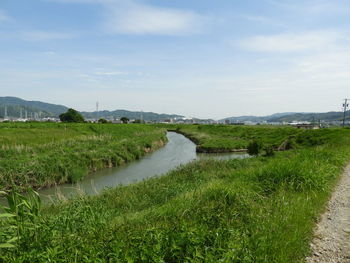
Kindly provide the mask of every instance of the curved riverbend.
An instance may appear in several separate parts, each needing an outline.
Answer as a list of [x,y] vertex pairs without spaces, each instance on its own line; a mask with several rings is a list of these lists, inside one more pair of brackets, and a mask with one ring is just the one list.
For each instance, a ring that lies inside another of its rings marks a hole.
[[114,187],[118,185],[124,185],[140,181],[159,175],[165,174],[179,166],[190,162],[197,159],[209,158],[222,159],[224,160],[236,158],[246,158],[248,154],[235,154],[231,153],[227,154],[200,154],[196,153],[196,146],[193,142],[182,135],[174,132],[167,132],[168,143],[164,147],[148,155],[141,159],[120,167],[104,169],[88,176],[78,183],[73,185],[69,184],[65,184],[50,188],[40,190],[39,193],[46,201],[55,198],[59,196],[67,198],[82,193],[92,195],[97,194],[107,187]]

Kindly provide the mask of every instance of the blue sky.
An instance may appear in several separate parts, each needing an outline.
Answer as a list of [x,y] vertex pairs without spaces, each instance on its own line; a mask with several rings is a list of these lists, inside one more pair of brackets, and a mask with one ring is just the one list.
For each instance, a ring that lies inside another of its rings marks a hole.
[[340,110],[342,99],[350,96],[350,4],[345,0],[177,0],[170,1],[140,0],[0,0],[0,96],[16,96],[30,100],[38,100],[65,105],[81,110],[93,111],[98,100],[101,109],[117,109],[138,110],[180,114],[190,117],[212,118],[217,119],[230,116],[247,115],[261,115],[288,111],[319,112]]

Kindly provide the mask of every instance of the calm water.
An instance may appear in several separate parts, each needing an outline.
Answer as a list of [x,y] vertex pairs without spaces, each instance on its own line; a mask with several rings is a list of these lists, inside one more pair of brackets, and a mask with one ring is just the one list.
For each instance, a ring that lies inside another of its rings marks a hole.
[[124,185],[140,181],[157,175],[161,175],[166,173],[181,165],[188,163],[196,159],[210,158],[221,159],[225,160],[235,158],[246,158],[248,154],[239,154],[235,153],[223,154],[196,154],[196,145],[184,136],[173,132],[167,132],[168,142],[164,147],[152,153],[147,155],[141,159],[130,163],[120,167],[104,169],[94,173],[86,177],[80,182],[76,184],[65,184],[54,187],[41,190],[39,192],[44,201],[54,200],[59,196],[67,198],[78,194],[83,193],[90,195],[98,194],[102,190],[109,187],[110,188],[122,184]]

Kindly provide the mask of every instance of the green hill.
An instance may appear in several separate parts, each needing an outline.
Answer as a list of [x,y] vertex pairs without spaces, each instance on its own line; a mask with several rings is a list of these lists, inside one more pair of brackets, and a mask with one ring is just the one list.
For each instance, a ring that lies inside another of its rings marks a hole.
[[[271,118],[267,121],[274,122],[282,122],[301,121],[308,121],[310,122],[314,120],[329,121],[341,121],[343,118],[343,112],[328,112],[326,113],[296,113],[291,115],[287,115],[274,118]],[[348,120],[350,119],[349,112],[347,112],[346,117],[347,121]]]
[[64,106],[41,102],[39,101],[28,101],[15,97],[0,97],[0,117],[5,117],[5,105],[7,108],[7,116],[12,117],[20,117],[22,110],[22,116],[25,117],[25,113],[27,110],[27,117],[34,116],[35,113],[43,117],[56,117],[60,114],[68,110],[68,108]]
[[[311,122],[315,120],[318,121],[318,120],[330,122],[333,121],[341,121],[343,117],[343,112],[337,112],[315,113],[296,113],[288,112],[286,113],[277,113],[272,115],[264,116],[247,116],[231,117],[223,119],[222,121],[228,120],[232,123],[239,122],[244,122],[248,121],[255,122],[283,122],[302,121],[306,121]],[[350,110],[346,114],[346,119],[350,121]]]
[[152,121],[158,121],[168,119],[176,118],[180,118],[184,116],[182,116],[174,114],[160,114],[152,112],[138,112],[123,110],[117,110],[113,111],[109,111],[89,112],[81,112],[82,115],[86,118],[97,119],[101,117],[108,118],[117,118],[126,117],[130,119],[139,119],[143,118],[145,120]]
[[[28,101],[15,97],[0,97],[0,118],[3,118],[5,115],[5,105],[7,108],[7,116],[9,117],[20,118],[22,110],[22,117],[25,117],[25,113],[27,110],[27,116],[30,117],[36,115],[43,117],[57,117],[68,110],[68,107],[60,105],[53,104],[36,101]],[[85,112],[80,112],[84,117],[88,119],[109,118],[117,118],[126,117],[130,119],[141,119],[141,114],[144,120],[151,120],[158,121],[167,119],[183,117],[179,115],[173,114],[161,114],[150,112],[138,112],[123,110],[117,110],[113,111]]]

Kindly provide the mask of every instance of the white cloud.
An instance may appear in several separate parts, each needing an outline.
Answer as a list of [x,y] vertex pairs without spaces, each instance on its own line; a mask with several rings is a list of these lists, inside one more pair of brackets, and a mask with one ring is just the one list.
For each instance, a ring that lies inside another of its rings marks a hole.
[[255,15],[243,14],[245,15],[240,15],[239,17],[244,19],[250,21],[258,23],[262,23],[272,25],[281,27],[282,25],[283,27],[286,25],[284,25],[280,22],[269,17],[263,16],[259,16]]
[[96,75],[105,76],[113,76],[124,75],[128,75],[128,73],[127,72],[115,71],[110,71],[108,72],[97,72],[93,73]]
[[56,52],[52,51],[46,51],[42,53],[47,56],[52,56],[56,54]]
[[333,81],[338,84],[341,80],[346,79],[350,84],[350,74],[349,76],[350,68],[350,49],[345,49],[336,51],[318,54],[306,57],[295,62],[295,67],[300,70],[300,72],[310,75],[314,78],[323,79],[327,79]]
[[0,22],[3,21],[9,21],[10,19],[10,18],[4,11],[0,10]]
[[156,35],[181,35],[197,32],[201,23],[201,17],[195,13],[190,11],[184,10],[148,6],[134,3],[130,3],[125,5],[110,5],[111,8],[105,24],[106,28],[109,33],[115,33],[128,34],[143,35],[147,34]]
[[106,33],[113,34],[153,35],[184,35],[198,32],[199,31],[204,20],[202,16],[192,11],[180,9],[158,7],[144,4],[141,4],[134,0],[47,0],[65,3],[75,3],[100,4],[105,7],[106,14],[104,18],[103,28]]
[[269,18],[264,16],[248,15],[240,15],[240,17],[241,17],[248,20],[259,22],[269,22],[272,20]]
[[47,0],[45,1],[50,2],[67,3],[78,3],[89,4],[93,4],[97,3],[96,4],[100,3],[109,2],[108,0]]
[[269,4],[280,9],[289,12],[287,13],[294,12],[298,13],[301,15],[315,16],[324,19],[325,16],[329,16],[348,15],[350,12],[350,8],[347,0],[264,0]]
[[68,39],[74,37],[72,34],[58,32],[42,31],[27,31],[29,32],[24,32],[20,33],[20,37],[22,40],[29,41],[44,41],[55,40]]
[[323,49],[329,47],[333,45],[338,41],[346,39],[346,35],[339,32],[325,31],[310,31],[312,32],[294,33],[286,33],[275,35],[267,35],[255,36],[244,39],[238,41],[238,46],[244,49],[252,51],[261,52],[290,52],[311,51],[315,51]]

